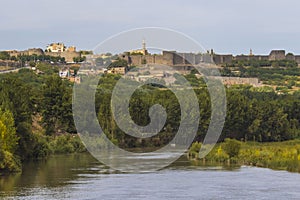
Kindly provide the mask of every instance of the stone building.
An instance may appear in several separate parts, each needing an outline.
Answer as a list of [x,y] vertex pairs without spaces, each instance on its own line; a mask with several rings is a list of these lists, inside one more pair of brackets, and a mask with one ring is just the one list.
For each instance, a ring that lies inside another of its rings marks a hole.
[[286,58],[285,51],[286,50],[272,50],[270,54],[269,55],[269,60],[282,60]]
[[39,55],[37,56],[41,55],[45,54],[44,53],[42,49],[40,48],[31,48],[33,49],[29,49],[25,51],[21,52],[22,53],[26,55],[30,55],[28,56],[35,55]]
[[60,69],[59,72],[59,76],[63,79],[67,79],[71,82],[74,82],[79,84],[81,81],[80,76],[77,76],[75,73],[75,71],[68,68],[62,68],[64,69]]
[[13,56],[18,57],[16,56],[20,55],[20,52],[16,50],[7,50],[4,52],[6,52],[12,57]]
[[76,52],[76,47],[74,46],[70,46],[65,50],[68,52]]
[[231,63],[233,59],[233,55],[231,54],[224,55],[214,54],[213,56],[213,60],[215,64],[230,63]]
[[298,64],[299,66],[300,62],[300,55],[295,55],[295,60]]
[[214,78],[221,79],[224,85],[230,85],[243,84],[255,86],[260,86],[260,84],[258,78],[250,78],[234,77],[216,77]]
[[10,56],[14,56],[16,57],[22,55],[29,55],[27,56],[36,55],[44,55],[44,53],[42,49],[38,48],[31,48],[31,49],[20,51],[14,50],[10,50],[6,51]]
[[120,66],[116,67],[112,67],[107,70],[106,73],[112,74],[116,74],[125,75],[128,70],[129,69],[125,66]]
[[63,52],[46,52],[43,54],[47,55],[57,57],[59,56],[65,58],[65,61],[68,63],[72,63],[73,61],[74,63],[73,58],[78,57],[82,56],[81,55],[80,52],[65,51]]
[[47,52],[57,52],[55,53],[60,52],[64,52],[66,50],[66,46],[62,43],[52,43],[48,45],[46,49]]
[[289,60],[295,60],[295,56],[293,54],[289,53],[286,55],[286,59]]

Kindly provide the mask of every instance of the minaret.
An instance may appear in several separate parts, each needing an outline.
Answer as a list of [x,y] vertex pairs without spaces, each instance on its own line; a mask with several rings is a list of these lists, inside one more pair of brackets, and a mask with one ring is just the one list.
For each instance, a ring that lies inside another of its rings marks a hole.
[[253,56],[253,52],[251,48],[250,50],[250,54],[248,55]]
[[146,44],[145,39],[143,39],[142,44],[142,49],[145,50],[146,50]]
[[147,54],[146,45],[145,39],[143,39],[142,44],[142,49],[145,56]]

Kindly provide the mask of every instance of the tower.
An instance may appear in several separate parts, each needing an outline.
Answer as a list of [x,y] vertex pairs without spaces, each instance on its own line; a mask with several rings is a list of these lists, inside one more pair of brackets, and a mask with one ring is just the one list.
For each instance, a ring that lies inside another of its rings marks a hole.
[[145,39],[143,39],[142,44],[142,48],[145,52],[146,50],[146,44]]
[[142,47],[143,55],[147,55],[148,53],[146,47],[146,43],[144,38],[142,42]]
[[250,54],[248,55],[253,56],[253,52],[251,48],[250,50]]

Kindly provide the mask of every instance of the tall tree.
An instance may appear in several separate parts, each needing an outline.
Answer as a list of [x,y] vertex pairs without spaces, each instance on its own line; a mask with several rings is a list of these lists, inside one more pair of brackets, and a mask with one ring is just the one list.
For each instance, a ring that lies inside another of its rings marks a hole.
[[61,78],[56,75],[51,76],[47,77],[43,89],[43,93],[42,112],[43,120],[46,130],[46,134],[50,135],[53,134],[59,130],[63,131],[67,131],[68,126],[73,124],[72,113],[71,94],[71,90],[67,88],[66,84],[64,82]]

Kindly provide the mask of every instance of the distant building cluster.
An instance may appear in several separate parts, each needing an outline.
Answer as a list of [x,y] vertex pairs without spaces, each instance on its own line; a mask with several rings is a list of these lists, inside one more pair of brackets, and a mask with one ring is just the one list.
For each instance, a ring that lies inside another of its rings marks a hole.
[[75,71],[69,68],[70,67],[66,67],[60,70],[59,71],[59,76],[64,79],[67,79],[72,82],[79,83],[80,83],[80,79],[81,80],[79,76],[76,76]]
[[76,52],[76,48],[75,46],[71,46],[67,48],[66,47],[63,43],[52,43],[48,45],[46,49],[46,52],[54,52],[56,53],[68,51],[66,52]]
[[45,51],[44,51],[40,48],[33,48],[26,50],[22,51],[12,50],[5,51],[11,56],[15,56],[16,57],[22,55],[30,55],[28,56],[35,55],[39,56],[41,55],[45,55],[57,57],[59,56],[65,58],[65,61],[70,63],[73,62],[73,58],[79,57],[81,56],[80,52],[76,52],[76,47],[72,46],[71,46],[67,48],[65,46],[63,43],[53,43],[49,45],[48,45]]
[[55,53],[60,52],[64,52],[66,48],[66,46],[62,43],[51,43],[51,44],[47,46],[46,51],[49,52],[57,52]]
[[[129,74],[133,79],[141,81],[148,78],[167,78],[168,82],[174,81],[169,73],[161,68],[155,69],[154,65],[164,65],[171,66],[175,71],[179,71],[182,73],[187,73],[194,68],[194,66],[203,63],[207,63],[216,64],[218,68],[223,64],[230,63],[234,61],[255,60],[266,60],[270,61],[279,60],[290,60],[300,64],[300,55],[294,55],[291,53],[286,53],[285,50],[272,50],[269,55],[255,55],[251,49],[248,55],[217,54],[212,50],[202,53],[184,53],[173,51],[163,51],[159,54],[151,54],[147,49],[145,39],[142,43],[142,48],[115,55],[108,53],[97,55],[90,53],[83,53],[87,61],[83,63],[86,68],[81,69],[79,73],[82,75],[95,75],[102,73],[120,74],[122,75]],[[62,43],[51,43],[46,47],[45,51],[40,48],[33,48],[22,51],[12,50],[6,51],[11,57],[13,56],[17,57],[21,55],[26,55],[30,56],[35,55],[46,55],[56,57],[63,57],[67,63],[73,63],[75,58],[81,58],[81,53],[76,51],[76,46],[71,46],[67,47]],[[240,84],[250,84],[256,86],[260,85],[259,80],[255,78],[222,77],[223,83],[227,85]],[[74,71],[67,68],[62,68],[59,72],[59,77],[78,83],[80,82],[80,78],[75,75]],[[151,73],[147,71],[131,72],[127,74],[128,70],[130,66],[148,66]],[[110,65],[114,63],[116,65]]]
[[104,73],[115,74],[125,75],[128,70],[127,71],[127,66],[120,66],[116,67],[112,67],[109,69],[104,70]]

